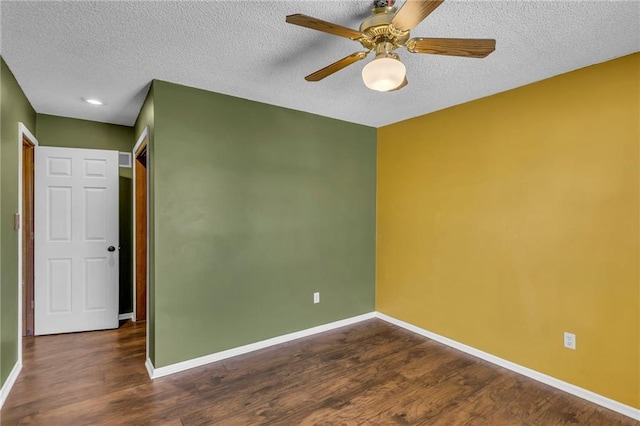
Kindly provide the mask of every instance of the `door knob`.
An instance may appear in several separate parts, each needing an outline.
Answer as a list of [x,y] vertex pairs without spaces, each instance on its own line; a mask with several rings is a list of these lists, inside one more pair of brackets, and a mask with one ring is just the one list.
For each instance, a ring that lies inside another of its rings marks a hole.
[[107,250],[110,252],[114,252],[116,250],[114,246],[109,246]]

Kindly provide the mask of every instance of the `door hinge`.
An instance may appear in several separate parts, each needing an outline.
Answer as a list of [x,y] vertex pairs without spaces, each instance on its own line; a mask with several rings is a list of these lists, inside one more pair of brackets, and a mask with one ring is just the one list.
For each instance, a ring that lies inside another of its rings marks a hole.
[[34,233],[32,230],[30,233],[30,239],[33,240],[34,240]]
[[14,230],[18,231],[20,228],[21,220],[20,215],[19,213],[15,213],[14,216]]
[[34,309],[34,300],[31,300],[31,309]]

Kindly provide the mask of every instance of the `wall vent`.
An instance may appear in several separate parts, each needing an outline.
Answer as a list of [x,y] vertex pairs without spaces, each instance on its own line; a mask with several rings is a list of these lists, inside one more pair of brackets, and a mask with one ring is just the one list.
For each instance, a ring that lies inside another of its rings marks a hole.
[[119,167],[130,168],[132,167],[132,154],[127,152],[119,152],[119,157],[118,155],[119,163]]

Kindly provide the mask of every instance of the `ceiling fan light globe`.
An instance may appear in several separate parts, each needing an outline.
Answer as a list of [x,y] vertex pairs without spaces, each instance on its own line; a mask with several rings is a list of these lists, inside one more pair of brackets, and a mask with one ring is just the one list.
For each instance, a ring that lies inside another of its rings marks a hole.
[[365,84],[369,89],[383,92],[392,90],[401,85],[404,80],[406,73],[406,68],[403,63],[396,59],[388,57],[377,58],[365,65],[362,71],[362,77]]

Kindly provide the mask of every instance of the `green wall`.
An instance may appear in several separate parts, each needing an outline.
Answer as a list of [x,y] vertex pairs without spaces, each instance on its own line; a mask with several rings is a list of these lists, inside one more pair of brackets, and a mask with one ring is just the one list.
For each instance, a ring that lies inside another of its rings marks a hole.
[[155,359],[155,263],[153,260],[155,255],[155,214],[153,206],[155,198],[154,193],[154,167],[153,163],[154,137],[154,83],[152,83],[144,103],[142,107],[134,127],[134,131],[136,142],[146,127],[149,126],[149,137],[147,147],[147,171],[149,180],[148,193],[148,197],[150,206],[148,219],[149,223],[148,235],[149,243],[148,250],[151,261],[148,267],[149,271],[148,282],[149,280],[149,288],[147,314],[146,322],[149,339],[149,357],[153,363]]
[[[155,81],[153,95],[155,130],[153,147],[155,230],[155,335],[150,343],[155,346],[154,366],[159,367],[368,312],[374,310],[376,151],[376,129],[164,82]],[[313,305],[312,293],[321,292],[321,303]]]
[[[40,145],[48,146],[125,151],[131,151],[133,144],[134,134],[133,127],[110,124],[78,119],[62,117],[44,114],[37,114],[37,137]],[[131,178],[131,169],[121,167],[119,175]]]
[[16,363],[18,355],[18,242],[19,232],[14,230],[14,215],[18,210],[18,169],[21,144],[18,140],[18,123],[23,122],[33,133],[36,122],[36,114],[3,59],[0,59],[0,119],[1,125],[0,134],[1,172],[0,183],[1,187],[0,230],[1,245],[0,268],[0,383],[2,386]]
[[[74,148],[113,150],[125,152],[131,152],[134,140],[134,132],[132,127],[123,126],[42,114],[37,114],[36,127],[36,137],[41,146],[50,146]],[[133,309],[132,294],[132,168],[120,168],[119,189],[119,231],[120,247],[119,280],[120,286],[119,313],[131,313]]]

